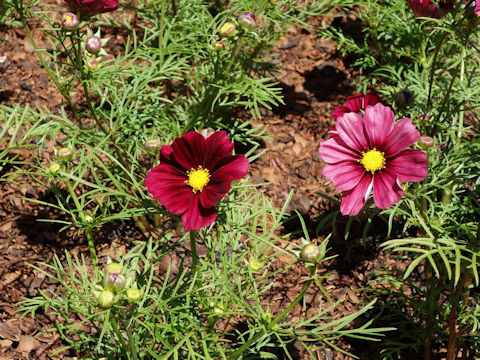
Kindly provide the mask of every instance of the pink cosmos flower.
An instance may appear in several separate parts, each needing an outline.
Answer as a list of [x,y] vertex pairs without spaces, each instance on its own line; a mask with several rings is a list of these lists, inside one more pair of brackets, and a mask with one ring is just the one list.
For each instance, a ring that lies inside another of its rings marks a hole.
[[453,0],[442,0],[438,1],[438,7],[433,3],[429,0],[407,0],[408,4],[416,16],[436,18],[440,18],[449,12],[453,9]]
[[[335,108],[332,113],[332,117],[336,120],[342,116],[346,113],[353,112],[358,113],[365,110],[367,106],[371,106],[375,105],[381,101],[381,99],[379,95],[375,93],[368,93],[365,95],[359,93],[348,96],[346,102],[346,106],[342,105]],[[335,124],[330,127],[329,132],[330,137],[334,137],[338,136]]]
[[480,0],[476,0],[471,4],[474,5],[474,13],[478,16],[480,16]]
[[419,150],[405,148],[414,144],[418,139],[420,134],[409,118],[402,118],[396,124],[392,109],[379,103],[374,106],[368,106],[365,110],[364,116],[351,112],[339,117],[336,124],[338,136],[320,143],[319,153],[323,160],[327,163],[323,171],[323,175],[331,180],[337,189],[343,191],[342,201],[340,209],[343,215],[356,215],[361,210],[373,189],[374,201],[378,208],[385,209],[394,204],[404,195],[399,181],[422,181],[427,175],[427,158],[425,153]]
[[160,164],[149,171],[144,182],[149,192],[170,212],[177,215],[182,214],[182,222],[186,231],[197,230],[210,225],[216,218],[216,211],[215,206],[230,190],[231,182],[242,178],[246,176],[249,168],[249,163],[244,155],[232,155],[234,146],[228,137],[225,131],[218,131],[206,136],[193,131],[185,134],[181,137],[174,140],[170,146],[163,146],[160,152]]
[[118,8],[118,0],[65,0],[65,1],[72,11],[77,12],[81,14],[86,16],[90,16],[102,13],[113,11]]

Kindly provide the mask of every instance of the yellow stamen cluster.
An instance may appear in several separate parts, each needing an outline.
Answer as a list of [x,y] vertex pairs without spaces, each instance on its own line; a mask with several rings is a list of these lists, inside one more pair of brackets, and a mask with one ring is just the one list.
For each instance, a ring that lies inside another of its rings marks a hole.
[[71,24],[73,19],[72,20],[72,16],[68,15],[65,15],[65,23],[67,24]]
[[385,168],[386,158],[385,160],[384,153],[379,151],[374,148],[373,150],[369,150],[368,152],[362,152],[362,158],[358,161],[362,164],[366,171],[373,173],[384,168]]
[[192,187],[192,191],[195,193],[198,191],[202,191],[203,189],[208,183],[210,179],[210,175],[208,169],[204,169],[201,165],[196,169],[193,168],[189,171],[187,171],[188,179],[184,182],[191,187]]

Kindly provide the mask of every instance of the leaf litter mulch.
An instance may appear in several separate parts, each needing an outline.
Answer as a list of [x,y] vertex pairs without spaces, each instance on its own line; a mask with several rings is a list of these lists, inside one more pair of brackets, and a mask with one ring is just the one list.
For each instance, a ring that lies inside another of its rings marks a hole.
[[[274,50],[279,54],[274,60],[281,66],[277,78],[283,90],[285,104],[272,110],[262,109],[262,118],[254,121],[254,125],[262,126],[271,139],[264,144],[264,154],[252,164],[250,174],[253,183],[269,183],[261,188],[277,207],[282,207],[291,189],[295,191],[288,208],[289,214],[298,211],[304,218],[313,239],[317,236],[315,230],[323,217],[339,207],[318,196],[320,192],[335,196],[333,185],[321,176],[323,165],[318,154],[318,144],[326,135],[331,122],[331,111],[355,91],[352,81],[357,74],[344,64],[333,41],[317,38],[314,33],[292,27]],[[36,220],[61,218],[63,214],[25,199],[53,200],[53,196],[24,177],[20,177],[14,182],[0,182],[0,359],[47,359],[51,353],[65,346],[56,332],[41,332],[55,325],[55,316],[47,312],[21,318],[14,305],[23,298],[38,295],[39,290],[55,289],[56,284],[50,281],[41,273],[29,266],[39,261],[50,261],[55,254],[62,258],[64,251],[89,254],[85,238],[74,236],[73,229],[59,233],[57,225]],[[357,290],[366,286],[368,273],[381,268],[391,269],[404,265],[379,251],[378,245],[384,237],[385,226],[379,224],[364,244],[361,236],[362,226],[352,226],[349,240],[345,241],[341,227],[347,220],[339,215],[337,228],[331,239],[332,254],[338,254],[337,258],[324,266],[323,272],[333,271],[333,275],[326,280],[325,286],[333,300],[343,299],[333,317],[346,316],[362,308],[367,301]],[[53,113],[61,111],[62,99],[38,64],[32,45],[21,28],[2,27],[0,31],[5,41],[0,44],[0,104],[48,107]],[[107,256],[114,256],[113,248],[125,254],[133,240],[143,239],[143,235],[132,222],[122,222],[105,226],[96,232],[96,244],[100,263],[105,263]],[[297,295],[301,288],[299,282],[309,275],[305,267],[299,265],[277,275],[271,290],[262,300],[275,314],[285,308]],[[365,360],[379,359],[379,343],[344,340],[337,342],[339,346]],[[306,296],[307,316],[312,316],[318,310],[323,296],[319,290],[312,287]],[[339,360],[349,358],[339,352],[326,347],[315,352],[316,360]],[[294,342],[290,351],[299,359],[311,358]],[[28,150],[18,150],[18,159],[27,163],[32,162]],[[297,220],[285,224],[285,232],[300,230],[300,224]],[[299,319],[302,308],[298,304],[291,313],[291,320]],[[72,352],[63,352],[53,358],[68,359],[79,355]],[[279,256],[274,267],[290,262],[291,258]],[[52,149],[44,152],[45,162],[52,156]],[[317,238],[322,239],[332,230],[327,228]],[[322,27],[324,19],[316,19],[315,27]],[[120,43],[125,39],[117,34],[115,42]],[[178,259],[169,257],[174,264]]]

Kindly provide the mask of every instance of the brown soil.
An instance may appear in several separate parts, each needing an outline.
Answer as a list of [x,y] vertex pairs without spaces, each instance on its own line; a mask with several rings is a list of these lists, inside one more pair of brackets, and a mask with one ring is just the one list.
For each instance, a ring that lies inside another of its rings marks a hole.
[[[335,107],[342,104],[347,96],[354,92],[353,80],[356,73],[345,66],[332,41],[315,38],[314,34],[301,29],[291,28],[288,35],[280,41],[278,47],[280,70],[278,80],[284,91],[285,105],[271,111],[263,110],[263,117],[253,123],[264,127],[272,140],[265,143],[266,153],[252,165],[250,175],[253,183],[269,182],[262,190],[278,206],[282,206],[292,188],[295,192],[288,211],[297,210],[303,215],[313,238],[321,239],[332,230],[324,229],[317,237],[315,230],[320,220],[329,212],[338,208],[318,196],[319,192],[335,196],[335,189],[321,174],[323,166],[318,154],[318,144],[324,138],[332,120],[330,114]],[[0,359],[48,359],[50,354],[64,345],[55,331],[36,336],[40,331],[54,326],[54,316],[39,314],[33,319],[20,316],[15,310],[15,304],[23,297],[36,296],[41,289],[55,288],[55,284],[46,280],[42,274],[28,265],[41,261],[48,261],[56,254],[61,257],[64,251],[89,254],[85,239],[74,235],[72,229],[59,233],[59,226],[36,219],[61,219],[61,214],[49,208],[30,202],[25,199],[53,199],[52,195],[33,184],[24,175],[16,179],[18,183],[0,182]],[[6,41],[0,43],[0,104],[47,107],[54,113],[59,113],[62,99],[38,64],[31,43],[26,39],[24,29],[3,26],[0,34]],[[335,315],[347,315],[361,308],[366,300],[356,290],[366,285],[366,275],[374,269],[393,267],[395,260],[378,251],[378,243],[382,236],[370,237],[365,246],[361,239],[362,226],[353,226],[349,241],[344,240],[342,231],[337,229],[331,242],[336,259],[329,262],[323,271],[336,271],[326,282],[326,287],[333,299],[344,299]],[[96,232],[97,250],[101,263],[116,247],[124,254],[132,241],[143,236],[132,222],[124,222],[106,226]],[[271,291],[264,300],[274,312],[284,309],[300,290],[299,281],[308,274],[304,267],[296,266],[278,275]],[[339,343],[343,348],[366,360],[378,359],[379,345],[365,342],[350,342],[346,340]],[[306,315],[312,314],[319,305],[321,293],[312,287],[306,297],[309,308]],[[317,359],[345,359],[344,355],[329,348],[316,351]],[[293,353],[300,359],[309,359],[304,353],[293,344]],[[299,222],[292,221],[286,225],[286,231],[299,230]],[[19,160],[30,161],[30,152],[19,150]],[[77,354],[63,353],[55,357],[66,359]],[[292,314],[293,319],[299,316],[301,307],[297,307]],[[45,151],[45,161],[50,158],[51,152]],[[345,218],[338,216],[339,224],[345,223]],[[124,39],[119,35],[115,40],[121,43]],[[374,232],[381,235],[382,226]]]

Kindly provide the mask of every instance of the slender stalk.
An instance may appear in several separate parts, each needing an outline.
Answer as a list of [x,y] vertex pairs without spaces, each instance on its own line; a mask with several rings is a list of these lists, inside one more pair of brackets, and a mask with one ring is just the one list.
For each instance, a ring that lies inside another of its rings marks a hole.
[[122,318],[124,322],[126,331],[127,332],[128,342],[128,346],[133,359],[133,360],[137,360],[138,359],[137,354],[137,350],[136,346],[131,329],[131,327],[126,316],[124,312],[122,312]]
[[444,32],[441,37],[439,42],[435,48],[435,50],[433,58],[430,72],[429,85],[428,93],[427,104],[425,112],[425,115],[427,115],[429,111],[432,104],[432,97],[431,99],[433,84],[435,71],[438,55],[442,46],[443,43],[447,37],[448,33]]
[[[160,59],[162,60],[163,56],[162,55],[163,44],[164,30],[165,19],[166,7],[166,0],[162,0],[161,3],[160,17],[159,24],[158,48],[159,50]],[[159,65],[160,67],[161,65],[161,61]],[[174,0],[171,1],[174,3]]]
[[198,256],[196,244],[196,232],[194,231],[190,231],[189,233],[190,239],[190,243],[192,258],[192,273],[195,274],[196,274],[197,270],[198,260]]
[[110,323],[112,324],[112,328],[114,332],[119,340],[123,355],[124,354],[128,354],[128,349],[122,334],[120,331],[117,320],[116,320],[115,316],[111,311]]
[[426,320],[424,332],[424,360],[431,360],[432,356],[431,342],[432,338],[433,313],[434,309],[430,296],[432,292],[432,270],[431,265],[428,259],[425,259],[425,264],[427,285],[427,289]]
[[[313,280],[313,275],[316,269],[312,266],[310,269],[311,276],[302,289],[298,295],[288,307],[282,312],[272,321],[268,324],[267,328],[267,332],[272,330],[284,317],[288,315],[293,308],[300,302],[308,290]],[[264,335],[265,331],[260,331],[229,356],[229,360],[233,360],[236,359],[243,354],[243,352],[251,346],[257,340]]]

